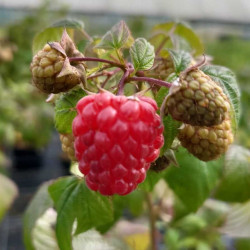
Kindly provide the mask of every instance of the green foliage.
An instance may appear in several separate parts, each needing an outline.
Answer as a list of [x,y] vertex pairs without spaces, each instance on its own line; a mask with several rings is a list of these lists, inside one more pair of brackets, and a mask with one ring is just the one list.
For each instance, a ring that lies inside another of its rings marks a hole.
[[227,152],[225,158],[224,168],[222,173],[222,177],[216,190],[215,198],[225,201],[232,202],[243,202],[248,200],[250,196],[250,188],[249,190],[250,182],[250,151],[247,149],[236,145],[232,145]]
[[40,32],[34,37],[33,42],[32,48],[33,54],[34,55],[40,50],[44,47],[45,44],[51,41],[60,41],[62,33],[65,28],[67,29],[67,32],[72,38],[74,34],[74,30],[83,30],[84,26],[84,24],[80,21],[72,19],[63,19],[52,24],[52,25]]
[[[184,47],[180,49],[188,50],[193,52],[195,56],[202,54],[204,51],[204,49],[200,39],[194,32],[190,27],[183,23],[168,22],[166,23],[159,24],[153,27],[153,35],[154,33],[157,38],[157,36],[161,38],[156,42],[160,43],[164,41],[165,39],[165,44],[169,46],[168,42],[167,44],[168,38],[175,37],[174,41],[180,45],[181,45],[181,39],[183,39],[188,43],[189,47],[189,49],[185,47]],[[177,44],[174,44],[174,48],[175,46]]]
[[162,148],[161,147],[161,152],[163,153],[172,146],[172,144],[178,133],[179,129],[180,125],[181,127],[181,122],[174,120],[170,115],[166,115],[163,120],[164,128],[165,128],[163,133],[164,137],[164,144]]
[[158,173],[152,170],[149,170],[147,174],[147,176],[144,182],[139,185],[138,188],[148,192],[151,192],[153,189],[155,185],[160,179],[164,177],[165,173],[165,172]]
[[229,99],[231,103],[232,109],[232,122],[234,129],[236,129],[238,125],[240,116],[240,92],[239,87],[236,80],[235,74],[230,70],[224,67],[215,65],[206,65],[201,68],[207,75],[211,76],[213,80],[221,85],[225,93]]
[[63,28],[61,27],[68,28],[77,29],[81,30],[84,29],[84,23],[82,21],[74,19],[66,18],[68,19],[63,19],[55,22],[50,26],[52,27]]
[[145,70],[149,69],[153,66],[155,55],[154,51],[154,47],[148,42],[143,38],[137,38],[134,43],[130,49],[130,54],[135,70],[136,71],[141,70]]
[[190,54],[184,51],[178,51],[170,49],[169,48],[169,53],[173,61],[176,73],[179,74],[180,72],[185,70],[190,64],[192,59]]
[[[213,161],[206,163],[197,159],[181,147],[176,153],[177,162],[178,162],[180,168],[172,167],[167,169],[166,172],[165,179],[170,187],[174,192],[180,200],[186,211],[186,213],[195,212],[203,203],[209,196],[215,185],[218,179],[221,169],[221,160],[217,161]],[[174,217],[178,217],[177,213]]]
[[77,113],[75,108],[77,103],[82,97],[86,96],[86,94],[83,90],[79,88],[80,89],[74,89],[60,96],[60,98],[56,101],[55,110],[55,126],[59,133],[72,133],[72,122]]
[[50,182],[45,182],[39,189],[33,198],[25,212],[24,217],[23,229],[24,233],[24,243],[27,250],[35,250],[35,249],[32,237],[32,231],[34,228],[37,220],[44,214],[47,209],[53,206],[53,203],[49,195],[48,190],[48,186],[52,183]]
[[124,21],[120,21],[120,22],[113,26],[110,31],[107,32],[102,38],[100,42],[100,43],[97,44],[96,48],[100,48],[108,50],[118,50],[122,48],[126,48],[130,46],[133,42],[133,38],[131,35],[131,33],[128,27]]
[[[224,249],[219,234],[214,228],[221,225],[223,212],[211,211],[203,204],[211,195],[222,200],[233,202],[241,202],[249,200],[249,177],[247,165],[249,161],[249,152],[241,148],[232,153],[230,149],[225,158],[225,170],[222,169],[224,158],[209,162],[200,161],[181,147],[175,151],[171,148],[176,138],[181,123],[166,115],[163,120],[165,143],[160,153],[173,163],[175,154],[179,167],[170,166],[165,170],[159,173],[149,170],[145,181],[139,185],[136,190],[125,196],[119,196],[107,197],[92,191],[86,186],[84,178],[78,176],[64,177],[55,181],[49,187],[46,183],[33,200],[25,215],[25,243],[28,249],[34,249],[34,245],[31,237],[35,224],[48,208],[54,206],[57,212],[57,218],[55,230],[59,248],[67,250],[75,248],[74,239],[80,237],[77,245],[86,244],[87,230],[94,228],[102,233],[106,232],[123,216],[124,210],[131,216],[137,217],[144,213],[144,201],[146,193],[156,191],[155,186],[160,179],[164,179],[163,185],[171,188],[169,196],[160,197],[156,192],[151,196],[155,199],[151,209],[159,212],[157,219],[164,215],[172,220],[167,226],[167,232],[165,238],[168,248],[175,249]],[[88,41],[80,40],[79,44],[85,56],[95,57],[122,63],[118,72],[113,65],[103,60],[99,62],[86,62],[87,79],[85,90],[97,92],[99,86],[115,93],[128,62],[132,62],[135,70],[129,76],[146,77],[148,72],[154,70],[155,48],[157,57],[171,57],[176,71],[168,77],[167,82],[174,82],[180,73],[190,65],[193,56],[202,55],[203,47],[198,36],[185,24],[172,22],[156,25],[153,29],[153,35],[149,42],[143,38],[134,40],[126,23],[122,21],[115,25],[102,37],[89,37],[84,30],[83,23],[76,20],[66,19],[55,23],[37,35],[34,40],[33,47],[34,52],[40,50],[46,42],[60,39],[63,28],[66,28],[72,37],[79,39],[79,33],[83,36],[88,37]],[[81,88],[76,88],[68,92],[60,95],[55,104],[55,126],[59,133],[72,133],[72,122],[76,114],[76,103],[87,94]],[[232,104],[233,125],[239,124],[240,108],[239,102],[240,94],[234,74],[227,68],[209,65],[202,68],[205,73],[209,75],[222,86]],[[146,90],[150,85],[150,78],[146,84],[133,82],[129,77],[125,79],[125,95],[133,95],[140,90]],[[145,94],[154,98],[160,107],[169,91],[166,87],[159,88],[155,86]],[[12,109],[5,107],[7,111],[4,116],[9,117]],[[77,165],[73,165],[72,172],[77,175]],[[171,205],[167,204],[167,213],[162,206],[170,200]],[[241,215],[240,222],[247,221],[246,216]],[[245,212],[247,205],[236,213]],[[102,239],[99,234],[97,241],[103,243]],[[27,136],[29,138],[29,130],[25,129]],[[20,98],[20,104],[26,101]],[[4,119],[4,124],[7,124],[8,119]],[[27,128],[32,125],[28,121]],[[0,96],[5,94],[0,91]],[[199,213],[194,213],[200,208]],[[162,79],[159,73],[158,79]]]
[[77,227],[75,231],[75,235],[84,232],[90,228],[94,228],[98,226],[103,225],[113,220],[113,213],[110,201],[109,202],[108,198],[88,189],[85,184],[84,179],[80,179],[76,177],[64,177],[54,182],[49,188],[49,192],[54,202],[57,213],[58,213],[56,227],[56,232],[59,248],[67,250],[72,249],[71,241],[72,241],[73,224],[76,219],[77,223]]

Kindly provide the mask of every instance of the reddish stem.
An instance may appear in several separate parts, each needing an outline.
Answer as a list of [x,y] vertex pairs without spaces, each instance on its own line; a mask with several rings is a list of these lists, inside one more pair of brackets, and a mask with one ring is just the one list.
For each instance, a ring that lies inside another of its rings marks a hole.
[[151,78],[147,77],[131,77],[127,79],[130,81],[145,81],[151,84],[154,84],[165,87],[169,88],[173,85],[171,83],[158,79]]
[[105,74],[106,76],[105,71],[89,76],[88,78],[87,76],[87,79],[91,79],[96,78],[100,76],[105,76]]
[[112,61],[104,59],[97,58],[91,57],[73,57],[69,58],[70,63],[71,62],[82,61],[89,61],[100,62],[109,64],[113,66],[118,67],[124,70],[125,70],[125,66],[122,64]]
[[117,95],[122,95],[124,91],[124,86],[126,82],[126,80],[127,80],[130,73],[130,71],[128,70],[126,70],[120,81],[118,85],[118,88]]

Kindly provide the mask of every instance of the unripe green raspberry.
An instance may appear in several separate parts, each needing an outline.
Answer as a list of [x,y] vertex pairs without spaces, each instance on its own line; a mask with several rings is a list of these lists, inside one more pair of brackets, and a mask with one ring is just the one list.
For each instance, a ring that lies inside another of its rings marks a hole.
[[62,146],[63,153],[64,152],[65,152],[67,156],[68,156],[70,160],[75,161],[76,161],[74,145],[74,138],[73,134],[60,134],[60,138]]
[[208,161],[213,160],[219,157],[219,156],[227,151],[228,147],[233,141],[233,135],[231,129],[231,125],[230,120],[227,119],[219,125],[211,127],[202,127],[185,124],[178,134],[178,137],[183,147],[187,148],[188,151],[199,159],[203,161]]
[[46,44],[43,49],[38,52],[33,58],[30,68],[32,73],[32,80],[34,85],[43,92],[48,93],[57,93],[66,91],[72,88],[81,82],[79,75],[73,73],[62,76],[58,76],[62,69],[65,61],[65,56],[58,51],[50,47],[50,45]]
[[174,119],[189,124],[197,126],[212,126],[220,124],[225,120],[225,117],[230,108],[230,105],[227,96],[223,92],[222,88],[207,75],[200,70],[196,69],[197,70],[192,70],[185,75],[180,77],[179,84],[178,86],[174,85],[171,87],[169,96],[168,96],[166,104],[166,112],[169,112]]
[[155,78],[163,80],[167,79],[167,78],[171,73],[175,72],[175,70],[172,58],[170,57],[166,57],[168,58],[159,58],[155,59],[155,61],[154,65],[152,69],[146,72],[145,71],[146,76]]

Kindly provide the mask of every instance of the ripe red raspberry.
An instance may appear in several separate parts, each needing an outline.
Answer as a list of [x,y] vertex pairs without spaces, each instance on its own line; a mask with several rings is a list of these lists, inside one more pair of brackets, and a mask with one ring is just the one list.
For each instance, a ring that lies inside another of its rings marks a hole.
[[73,133],[75,137],[75,146],[76,156],[79,161],[79,169],[86,177],[86,183],[90,189],[97,191],[104,195],[114,195],[112,194],[126,195],[135,189],[139,183],[143,182],[146,176],[146,172],[149,168],[151,162],[155,161],[158,156],[164,140],[162,135],[163,129],[160,118],[156,113],[157,106],[154,100],[146,97],[136,97],[116,96],[110,93],[106,92],[85,97],[80,100],[77,105],[77,110],[78,114],[73,121]]

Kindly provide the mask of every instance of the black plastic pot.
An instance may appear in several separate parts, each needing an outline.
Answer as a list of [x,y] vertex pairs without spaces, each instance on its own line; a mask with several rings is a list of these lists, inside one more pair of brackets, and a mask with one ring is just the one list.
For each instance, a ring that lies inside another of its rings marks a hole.
[[32,148],[26,149],[14,148],[12,153],[13,165],[14,168],[23,169],[32,168],[36,168],[41,167],[41,166],[43,162],[43,156],[42,152],[36,149],[30,149]]

